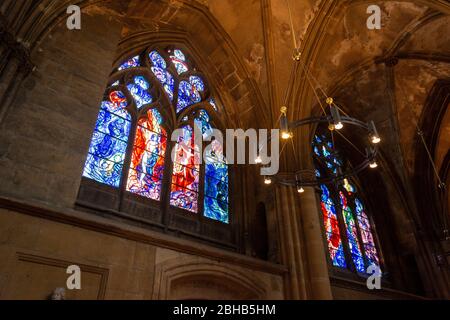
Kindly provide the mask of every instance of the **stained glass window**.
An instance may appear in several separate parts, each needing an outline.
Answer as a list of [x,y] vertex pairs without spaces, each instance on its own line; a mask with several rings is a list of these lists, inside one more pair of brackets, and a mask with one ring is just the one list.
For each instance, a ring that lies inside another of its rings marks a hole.
[[126,99],[122,92],[118,91],[110,92],[108,100],[102,102],[91,143],[86,163],[84,169],[83,176],[113,187],[119,187],[120,183],[131,124],[131,118],[129,114],[125,109],[127,105]]
[[[324,225],[330,258],[333,265],[340,268],[351,268],[359,273],[364,274],[369,266],[373,264],[380,266],[380,262],[377,249],[374,238],[373,229],[370,223],[363,204],[358,196],[358,192],[353,182],[346,178],[340,181],[340,185],[321,185],[321,208],[324,220]],[[335,177],[337,172],[343,169],[345,163],[328,132],[323,134],[317,134],[314,138],[312,147],[315,157],[315,162],[316,166],[315,175],[319,179]]]
[[213,99],[215,98],[211,98],[210,100],[209,98],[209,102],[211,106],[212,106],[215,111],[218,111],[217,105],[215,100]]
[[149,110],[146,118],[140,119],[137,128],[127,186],[127,191],[155,200],[160,200],[162,185],[167,136],[165,131],[161,125],[162,121],[161,116],[157,110]]
[[127,69],[138,67],[140,66],[140,57],[138,56],[136,56],[124,62],[119,66],[118,70],[121,71]]
[[[204,139],[211,138],[213,133],[213,118],[205,109],[218,111],[214,97],[209,94],[204,79],[196,71],[187,55],[179,49],[168,48],[164,50],[155,50],[129,58],[122,62],[112,76],[107,98],[102,102],[83,173],[84,177],[115,188],[138,198],[162,201],[166,193],[171,208],[176,207],[192,214],[201,214],[209,220],[215,220],[225,224],[229,223],[229,188],[228,169],[222,147],[217,141],[213,141],[206,153],[203,169],[200,161],[203,150],[195,145],[193,125],[198,126]],[[173,133],[167,131],[165,123],[165,114],[178,114],[190,108],[174,127],[181,127],[183,133],[172,148],[167,140]],[[165,102],[169,102],[173,112],[167,110],[167,103],[159,104],[160,98],[166,96]],[[175,156],[170,166],[167,164],[173,152]],[[170,173],[167,168],[173,168]]]
[[346,268],[346,264],[342,242],[339,227],[339,225],[334,202],[330,195],[329,189],[323,184],[321,187],[322,192],[321,203],[321,208],[323,216],[326,235],[330,257],[334,266]]
[[181,50],[175,49],[170,57],[170,58],[176,69],[178,74],[180,75],[188,71],[189,69],[188,65],[187,65],[185,56]]
[[361,236],[364,248],[369,264],[374,264],[380,267],[380,262],[378,256],[371,225],[362,203],[357,197],[355,201],[357,217],[358,222],[361,232]]
[[151,69],[153,73],[162,85],[166,93],[172,102],[174,97],[175,83],[174,78],[171,73],[167,69],[167,64],[163,57],[156,51],[152,51],[149,55],[152,65]]
[[[228,189],[228,167],[223,152],[223,147],[217,140],[213,140],[206,151],[205,167],[204,208],[204,216],[210,219],[216,220],[225,223],[229,223],[228,210]],[[195,123],[201,130],[204,140],[212,136],[213,130],[210,124],[210,118],[206,110],[200,110],[198,117],[195,119]]]
[[343,192],[340,192],[340,197],[342,212],[346,229],[350,253],[356,268],[359,272],[364,273],[365,271],[364,261],[363,259],[358,237],[356,226],[356,222],[353,213],[351,209],[347,203],[347,199]]
[[189,106],[198,103],[202,101],[201,92],[203,92],[205,88],[204,84],[200,77],[196,76],[190,76],[189,81],[181,81],[179,87],[178,94],[177,113],[182,111]]
[[146,78],[142,76],[137,76],[133,78],[133,83],[130,83],[127,87],[129,91],[133,97],[138,109],[147,104],[148,104],[152,103],[153,99],[151,95],[148,91],[150,89],[150,85]]
[[191,126],[186,126],[183,128],[183,135],[180,136],[175,147],[175,157],[173,165],[172,185],[171,190],[170,201],[170,205],[196,213],[198,212],[198,192],[200,173],[200,154],[198,149],[196,149],[194,138],[194,132]]

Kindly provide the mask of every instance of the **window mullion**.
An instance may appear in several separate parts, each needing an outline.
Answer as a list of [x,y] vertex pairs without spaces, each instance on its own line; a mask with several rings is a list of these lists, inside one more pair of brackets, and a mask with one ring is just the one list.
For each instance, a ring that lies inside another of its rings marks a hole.
[[[172,152],[176,145],[176,142],[167,139],[167,145],[165,159],[165,164],[161,195],[162,220],[162,222],[166,229],[167,230],[170,220],[170,196],[172,188],[173,165],[172,156]],[[168,137],[172,135],[168,134]]]
[[344,253],[346,260],[347,265],[352,272],[356,272],[356,267],[354,263],[353,258],[351,254],[347,232],[347,227],[344,219],[344,215],[343,208],[341,204],[340,198],[337,191],[335,193],[334,191],[332,196],[335,203],[336,210],[338,210],[337,214],[336,214],[338,219],[341,236],[341,239],[344,250]]
[[206,166],[205,161],[203,158],[203,152],[201,152],[205,149],[201,149],[200,152],[201,162],[199,174],[199,180],[198,201],[199,229],[203,224],[206,217],[204,215],[204,208],[205,186],[205,176]]
[[[123,199],[126,192],[127,185],[129,173],[131,165],[132,156],[134,148],[135,141],[137,128],[138,119],[137,114],[132,114],[129,110],[132,108],[128,108],[128,111],[131,115],[131,122],[130,131],[128,139],[128,143],[122,170],[122,175],[120,184],[119,189],[119,198],[118,211],[120,212],[122,211]],[[134,107],[134,101],[131,106]]]

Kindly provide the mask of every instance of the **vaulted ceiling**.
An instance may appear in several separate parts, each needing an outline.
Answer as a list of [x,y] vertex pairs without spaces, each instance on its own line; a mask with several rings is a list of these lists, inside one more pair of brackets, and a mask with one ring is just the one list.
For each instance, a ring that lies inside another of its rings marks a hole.
[[[311,0],[290,1],[295,35],[302,52],[302,59],[327,93],[334,96],[348,112],[365,120],[372,119],[376,121],[385,140],[383,151],[390,156],[392,163],[401,163],[410,172],[414,165],[414,154],[417,142],[415,126],[420,120],[427,96],[436,80],[450,78],[450,3],[444,0],[378,1],[382,11],[382,30],[369,30],[366,26],[367,8],[374,1]],[[13,5],[14,0],[3,1],[2,10],[5,16],[17,16],[17,9],[22,11],[13,24],[17,38],[32,53],[51,31],[52,26],[64,22],[65,11],[69,3],[82,5],[86,14],[100,14],[123,21],[123,36],[139,33],[172,31],[185,32],[218,78],[217,85],[220,90],[231,92],[229,109],[227,114],[234,126],[255,126],[255,118],[261,128],[274,126],[287,91],[291,94],[288,103],[290,119],[308,116],[317,111],[317,102],[303,72],[297,64],[295,81],[290,80],[293,46],[287,0],[253,0],[249,1],[231,0],[89,0],[67,1],[44,0],[26,1],[22,6]],[[448,148],[448,140],[444,136],[435,156],[442,160]]]

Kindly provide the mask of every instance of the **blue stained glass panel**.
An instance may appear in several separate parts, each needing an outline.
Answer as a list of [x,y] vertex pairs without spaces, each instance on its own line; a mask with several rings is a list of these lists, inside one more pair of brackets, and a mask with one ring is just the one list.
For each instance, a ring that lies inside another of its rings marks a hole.
[[122,172],[122,168],[127,146],[131,123],[130,124],[131,117],[126,110],[127,102],[125,97],[121,91],[112,91],[109,96],[109,101],[103,101],[99,113],[89,149],[89,153],[84,167],[83,176],[114,187],[119,187]]
[[204,211],[205,217],[227,223],[229,222],[228,206],[229,200],[228,169],[223,153],[221,144],[216,140],[214,140],[209,147],[205,161],[205,188]]
[[145,80],[142,80],[146,82],[141,82],[141,80],[137,79],[135,79],[135,83],[133,84],[129,84],[127,87],[130,93],[134,99],[137,107],[138,109],[142,108],[142,106],[152,103],[153,99],[151,95],[147,92],[149,85]]
[[212,106],[215,111],[218,111],[217,105],[214,98],[210,98],[212,99],[209,99],[209,102],[211,106]]
[[119,66],[118,70],[121,71],[127,69],[138,67],[140,66],[140,57],[138,56],[136,56],[126,61]]
[[176,69],[178,74],[180,75],[188,71],[189,69],[188,65],[187,65],[185,56],[182,52],[181,50],[176,49],[170,57],[171,60]]
[[127,143],[123,141],[105,134],[98,131],[95,131],[92,138],[91,144],[89,149],[89,153],[97,157],[102,158],[109,161],[122,164],[124,160],[127,147]]
[[175,49],[174,52],[174,56],[178,59],[182,61],[186,61],[186,60],[185,56],[181,50],[177,49]]
[[321,154],[317,146],[314,146],[314,152],[319,158],[321,155]]
[[212,198],[205,196],[204,205],[204,216],[210,219],[220,221],[220,222],[228,224],[229,223],[228,204],[228,203],[221,202],[216,199],[217,198]]
[[96,125],[96,131],[102,132],[119,139],[126,142],[130,131],[131,123],[129,119],[125,119],[112,113],[108,111],[108,109],[102,107],[100,110]]
[[149,57],[154,67],[162,69],[166,69],[167,67],[166,61],[164,59],[157,51],[152,51],[149,55]]
[[331,155],[327,148],[324,146],[322,148],[322,152],[324,157],[329,158]]
[[122,174],[122,165],[100,158],[95,156],[91,154],[88,154],[86,163],[84,169],[83,176],[101,183],[114,187],[119,187]]
[[211,125],[210,124],[210,118],[208,114],[205,110],[200,110],[199,115],[194,121],[196,126],[201,130],[203,138],[205,140],[213,134],[213,129]]
[[170,72],[158,67],[152,67],[152,71],[163,86],[164,89],[168,96],[171,101],[173,101],[174,92],[174,88],[175,84],[174,79]]
[[177,109],[177,113],[181,112],[182,111],[189,106],[201,102],[201,97],[200,93],[194,85],[186,81],[181,81],[180,85],[179,86],[178,98]]
[[358,251],[353,249],[356,245],[349,243],[350,249],[352,253],[352,259],[355,265],[356,269],[359,273],[366,273],[366,271],[363,257],[354,252]]
[[148,90],[150,87],[150,83],[144,78],[146,77],[141,76],[138,76],[134,77],[134,83],[144,90]]
[[[228,185],[227,181],[223,180],[219,180],[207,175],[206,177],[205,175],[205,195],[217,199],[222,202],[224,203],[228,203]],[[216,173],[214,172],[209,171],[210,175]],[[226,167],[225,166],[224,171],[226,171]]]
[[198,76],[192,76],[189,78],[189,82],[190,82],[192,86],[194,86],[196,90],[201,92],[205,91],[205,85],[202,79]]

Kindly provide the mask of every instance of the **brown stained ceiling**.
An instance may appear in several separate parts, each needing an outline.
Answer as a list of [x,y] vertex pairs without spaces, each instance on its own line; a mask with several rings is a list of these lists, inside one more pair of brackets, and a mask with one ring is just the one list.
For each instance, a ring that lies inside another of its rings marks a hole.
[[[394,163],[403,163],[410,174],[412,172],[416,145],[415,125],[424,111],[423,106],[432,86],[436,80],[450,77],[450,61],[432,61],[450,57],[450,17],[438,14],[425,6],[411,2],[386,1],[379,4],[382,10],[382,30],[368,30],[365,25],[368,16],[366,12],[368,3],[361,3],[341,9],[341,15],[333,18],[333,24],[325,29],[327,33],[311,69],[327,92],[333,91],[336,99],[343,104],[347,112],[364,120],[374,119],[385,139],[382,149]],[[379,63],[381,59],[393,56],[407,56],[412,53],[426,55],[415,59],[400,59],[397,65],[393,66],[393,84],[389,80],[389,72],[384,63]],[[400,144],[401,154],[396,150]],[[403,91],[408,95],[405,99]]]
[[[327,92],[331,92],[344,104],[347,111],[365,117],[374,119],[387,137],[397,136],[397,145],[402,145],[402,156],[390,154],[404,159],[411,170],[415,138],[412,122],[417,121],[430,88],[436,79],[449,77],[450,31],[450,3],[441,0],[377,1],[382,9],[382,30],[370,30],[366,29],[367,9],[374,1],[358,0],[289,0],[292,8],[294,29],[297,40],[304,52],[304,59]],[[215,43],[228,42],[239,70],[226,70],[226,61],[218,69],[231,72],[220,89],[230,89],[238,104],[229,114],[241,123],[254,123],[255,116],[261,124],[277,118],[287,88],[290,84],[302,105],[290,105],[291,117],[311,114],[315,100],[303,77],[298,77],[294,83],[289,81],[292,62],[292,37],[286,0],[156,0],[152,1],[136,0],[78,0],[72,2],[84,5],[86,13],[96,14],[103,13],[114,19],[124,18],[124,36],[135,30],[145,31],[174,30],[191,32],[192,39],[206,55],[214,56]],[[41,0],[42,5],[48,9],[40,15],[32,15],[24,24],[23,32],[27,31],[25,42],[30,43],[30,50],[34,49],[34,41],[45,41],[46,30],[58,17],[63,18],[68,1]],[[398,55],[400,59],[394,70],[395,83],[390,83],[385,65],[379,60]],[[407,92],[408,98],[403,97],[400,88]],[[214,42],[214,48],[206,44]]]
[[[277,117],[281,106],[284,104],[286,93],[290,79],[290,74],[293,67],[293,63],[292,58],[294,46],[293,41],[293,36],[291,28],[289,12],[286,0],[269,0],[272,25],[266,31],[272,39],[274,48],[273,53],[274,66],[273,69],[273,81],[275,82],[276,92],[275,91],[277,105],[273,106],[273,111]],[[293,24],[297,46],[300,46],[307,32],[307,30],[315,16],[322,0],[297,1],[289,0],[292,16]]]
[[396,90],[398,110],[397,114],[400,128],[400,140],[404,155],[406,167],[411,174],[414,167],[414,162],[415,148],[421,146],[415,144],[416,140],[416,126],[423,112],[427,112],[423,108],[429,93],[436,80],[450,78],[450,64],[415,60],[406,60],[400,61],[396,69]]
[[361,4],[352,6],[346,9],[343,15],[335,18],[339,20],[336,26],[330,30],[326,30],[329,34],[327,41],[324,45],[325,50],[322,50],[319,60],[323,66],[319,71],[322,75],[321,78],[328,79],[327,84],[333,86],[333,80],[338,79],[341,75],[351,68],[358,65],[367,60],[371,60],[386,53],[400,36],[402,32],[407,26],[426,12],[427,8],[418,6],[410,3],[391,2],[382,2],[380,6],[382,10],[382,26],[381,30],[369,30],[366,26],[366,22],[369,16],[366,12],[368,4]]

